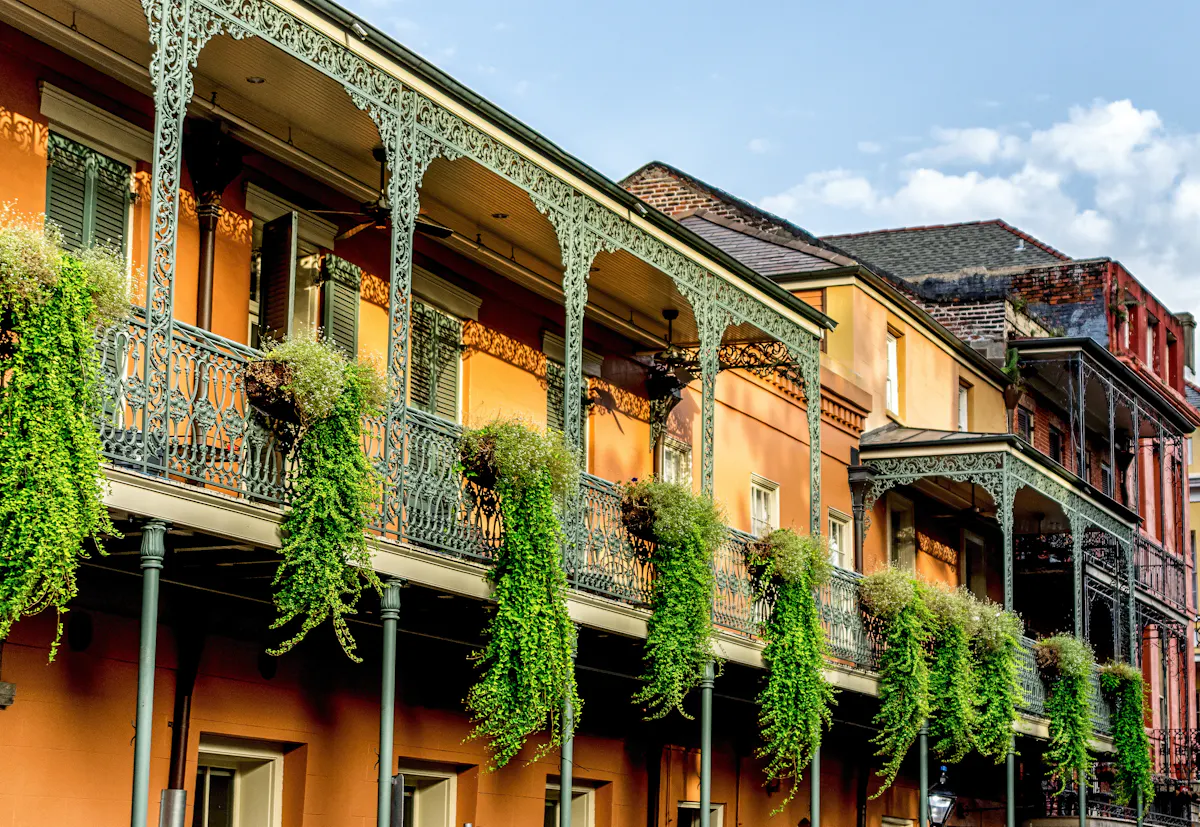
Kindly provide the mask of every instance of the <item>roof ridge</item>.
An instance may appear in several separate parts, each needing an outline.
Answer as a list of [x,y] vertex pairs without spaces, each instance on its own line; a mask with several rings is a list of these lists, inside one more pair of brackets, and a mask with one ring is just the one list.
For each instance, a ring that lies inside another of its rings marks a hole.
[[1001,219],[990,219],[938,224],[905,226],[852,233],[832,234],[820,237],[822,241],[859,238],[895,233],[916,232],[978,226],[993,225],[1003,228],[1012,234],[1036,246],[1051,255],[1063,261],[1074,260],[1065,253]]
[[738,233],[778,246],[798,251],[821,258],[839,266],[854,266],[858,260],[822,246],[813,245],[797,239],[792,235],[778,231],[771,231],[756,228],[743,222],[734,220],[702,208],[682,212],[676,218],[681,221],[689,217],[696,217]]

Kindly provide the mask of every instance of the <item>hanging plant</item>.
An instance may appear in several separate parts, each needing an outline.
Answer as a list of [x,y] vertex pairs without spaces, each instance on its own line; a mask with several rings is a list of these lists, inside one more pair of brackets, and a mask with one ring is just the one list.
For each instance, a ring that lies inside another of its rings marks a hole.
[[1071,780],[1085,785],[1090,777],[1093,763],[1089,750],[1093,732],[1091,713],[1091,675],[1094,668],[1094,657],[1089,645],[1071,636],[1058,635],[1040,640],[1035,647],[1035,660],[1049,686],[1049,692],[1045,707],[1049,722],[1049,743],[1043,757],[1051,779],[1057,786],[1054,795],[1060,795]]
[[864,608],[882,624],[884,645],[879,661],[879,688],[880,708],[873,721],[880,732],[873,741],[879,748],[876,754],[883,759],[883,765],[878,772],[883,784],[872,798],[877,798],[890,787],[904,759],[929,715],[929,673],[926,655],[931,617],[915,580],[910,575],[893,568],[886,568],[864,578],[861,585],[861,597]]
[[1018,616],[989,601],[976,600],[974,604],[971,643],[976,681],[976,710],[974,741],[977,751],[999,763],[1005,760],[1011,748],[1013,729],[1022,695],[1018,659],[1021,653],[1020,638],[1024,626]]
[[746,547],[746,560],[758,598],[772,602],[771,614],[760,630],[766,644],[762,656],[768,667],[767,685],[758,697],[763,744],[757,755],[767,759],[765,770],[768,781],[791,780],[790,789],[773,814],[778,814],[795,795],[802,773],[821,743],[824,730],[831,725],[835,691],[824,675],[828,646],[814,591],[828,582],[831,572],[828,547],[820,537],[797,534],[790,529],[779,529]]
[[574,675],[573,654],[577,634],[566,604],[567,581],[562,562],[563,533],[554,504],[577,484],[579,471],[575,457],[558,431],[539,431],[517,421],[504,420],[464,434],[459,445],[461,469],[467,479],[487,480],[497,493],[503,530],[495,565],[488,575],[493,587],[494,614],[484,632],[485,647],[474,655],[482,666],[482,675],[465,700],[476,724],[470,737],[488,739],[491,754],[490,771],[504,766],[518,753],[532,733],[545,730],[549,736],[530,760],[535,761],[572,736],[574,730],[563,730],[560,715],[564,702],[570,701],[577,721],[581,706]]
[[939,584],[931,584],[920,589],[919,593],[929,610],[931,623],[932,661],[929,674],[929,731],[935,754],[946,763],[958,763],[973,749],[977,715],[976,704],[977,675],[969,641],[975,616],[975,599],[964,587],[952,590]]
[[95,247],[75,255],[60,250],[61,236],[56,227],[18,215],[9,205],[0,205],[0,642],[18,619],[52,608],[59,615],[49,658],[53,661],[62,632],[62,616],[77,593],[76,573],[80,558],[87,558],[86,541],[98,542],[102,535],[116,535],[103,500],[100,439],[97,429],[99,358],[96,346],[96,328],[113,325],[128,314],[129,302],[124,263],[115,251]]
[[270,628],[281,628],[299,617],[302,627],[290,638],[269,652],[275,656],[286,652],[327,619],[331,621],[337,639],[349,658],[361,662],[345,617],[354,614],[365,584],[381,593],[381,585],[371,566],[366,534],[380,488],[379,476],[363,452],[363,417],[379,411],[387,394],[383,381],[373,365],[351,363],[333,344],[308,334],[269,345],[263,355],[248,366],[248,373],[277,373],[288,378],[277,390],[279,397],[289,399],[294,412],[297,472],[291,506],[282,518],[282,559],[273,582],[275,607],[279,615]]
[[687,693],[699,683],[706,665],[715,659],[712,644],[712,608],[715,584],[712,555],[726,535],[723,514],[710,498],[697,495],[682,485],[650,479],[625,486],[622,501],[623,515],[640,515],[636,525],[654,545],[645,549],[654,569],[644,660],[644,686],[634,697],[634,702],[642,706],[647,720],[659,719],[674,709],[689,718],[682,706]]
[[1145,728],[1145,689],[1142,675],[1137,668],[1127,663],[1112,661],[1100,667],[1100,682],[1102,690],[1114,705],[1112,735],[1116,754],[1114,787],[1115,799],[1118,804],[1128,806],[1135,801],[1139,791],[1146,802],[1152,800],[1155,792],[1149,740]]

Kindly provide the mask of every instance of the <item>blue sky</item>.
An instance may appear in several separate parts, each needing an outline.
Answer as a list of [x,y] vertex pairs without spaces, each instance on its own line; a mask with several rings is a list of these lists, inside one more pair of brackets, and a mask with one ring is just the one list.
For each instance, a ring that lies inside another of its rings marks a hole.
[[1200,111],[1195,90],[1200,68],[1194,36],[1200,28],[1200,4],[1189,2],[874,2],[692,3],[613,0],[603,3],[349,0],[353,10],[583,160],[618,179],[650,159],[664,160],[820,233],[1001,217],[1075,257],[1106,255],[1118,258],[1175,309],[1200,313]]

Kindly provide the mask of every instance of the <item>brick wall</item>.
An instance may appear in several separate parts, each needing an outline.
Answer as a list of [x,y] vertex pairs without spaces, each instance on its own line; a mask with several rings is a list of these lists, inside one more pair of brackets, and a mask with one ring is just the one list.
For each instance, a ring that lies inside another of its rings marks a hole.
[[[723,192],[711,190],[681,176],[663,166],[652,164],[638,171],[621,182],[624,188],[661,212],[674,218],[698,210],[703,210],[729,220],[744,224],[754,229],[776,232],[787,231],[780,220],[765,217],[748,204],[744,208],[739,206],[735,197]],[[797,233],[796,237],[810,243],[814,241],[813,237]]]
[[957,336],[967,342],[983,342],[1004,341],[1006,332],[1005,302],[1001,300],[950,304],[933,302],[921,302],[922,306],[940,323]]

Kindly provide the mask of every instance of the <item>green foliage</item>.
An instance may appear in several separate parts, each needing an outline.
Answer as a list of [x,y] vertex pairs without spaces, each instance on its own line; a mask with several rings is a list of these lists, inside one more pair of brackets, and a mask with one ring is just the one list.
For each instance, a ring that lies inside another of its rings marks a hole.
[[1007,350],[1005,363],[1002,368],[1003,373],[1015,384],[1020,384],[1021,380],[1021,373],[1018,362],[1019,358],[1019,353],[1014,347]]
[[[365,584],[380,592],[382,587],[372,568],[366,533],[379,491],[379,477],[362,450],[363,416],[375,412],[382,382],[372,366],[349,363],[339,351],[313,340],[292,339],[272,349],[264,358],[292,364],[292,385],[305,410],[296,451],[298,469],[291,506],[282,520],[282,560],[272,585],[277,587],[274,602],[278,615],[271,628],[279,628],[299,617],[303,621],[298,632],[270,652],[276,656],[290,650],[313,629],[329,618],[341,647],[352,660],[361,662],[345,617],[354,614]],[[329,381],[329,387],[317,389],[317,379]]]
[[1091,712],[1091,674],[1094,667],[1094,656],[1087,644],[1067,635],[1059,635],[1039,640],[1035,650],[1035,658],[1043,673],[1051,682],[1045,710],[1049,719],[1049,745],[1042,756],[1051,778],[1058,785],[1054,795],[1062,794],[1070,780],[1086,783],[1091,774],[1093,764],[1089,751],[1089,745],[1093,735]]
[[827,547],[820,537],[803,536],[782,528],[766,536],[758,548],[748,551],[751,565],[764,565],[770,573],[759,581],[762,588],[773,596],[772,612],[760,631],[766,643],[762,658],[769,668],[767,685],[759,696],[759,718],[764,744],[757,753],[768,760],[765,769],[768,779],[792,779],[789,791],[775,811],[776,815],[794,796],[803,771],[821,742],[824,729],[831,725],[834,690],[824,677],[827,643],[814,591],[829,579],[831,567]]
[[97,250],[76,256],[59,251],[57,233],[4,207],[0,208],[0,640],[6,638],[16,620],[53,607],[59,618],[49,657],[53,660],[62,632],[62,615],[77,592],[76,574],[79,559],[87,556],[84,541],[115,533],[102,499],[101,447],[96,422],[99,363],[95,337],[97,324],[111,323],[129,309],[122,268],[110,251]]
[[481,464],[492,469],[498,478],[507,480],[509,485],[519,489],[528,489],[548,481],[554,496],[561,497],[575,490],[580,475],[577,456],[568,446],[562,433],[554,429],[538,430],[517,419],[500,419],[475,430],[465,432],[460,441],[460,456],[473,465],[466,470],[468,478],[476,475],[475,464]]
[[[345,355],[332,342],[313,333],[304,333],[288,337],[278,342],[268,342],[261,357],[262,361],[284,363],[290,368],[291,378],[283,388],[292,396],[301,427],[306,429],[333,416],[347,390],[349,363]],[[378,410],[386,399],[386,386],[377,367],[364,365],[357,375],[357,393],[364,410]]]
[[977,752],[999,763],[1004,761],[1010,749],[1017,706],[1021,698],[1021,686],[1018,662],[1022,624],[1018,616],[993,603],[976,600],[973,607],[971,643],[976,681],[976,723],[974,740]]
[[[471,737],[488,738],[492,758],[489,770],[503,767],[518,753],[529,736],[539,730],[549,731],[549,738],[530,760],[537,760],[573,734],[562,729],[560,715],[564,702],[570,700],[576,721],[582,704],[577,691],[572,658],[577,634],[566,605],[567,582],[561,559],[563,536],[555,510],[555,477],[564,478],[562,466],[527,464],[530,457],[548,453],[544,445],[560,444],[548,435],[534,433],[529,439],[509,435],[497,439],[496,444],[506,446],[500,456],[508,458],[510,448],[519,459],[499,462],[508,473],[500,473],[496,482],[504,534],[496,565],[488,575],[494,587],[495,612],[485,631],[486,646],[475,655],[484,669],[479,681],[470,691],[466,700],[476,723]],[[504,433],[511,423],[499,423],[476,432]],[[569,452],[565,461],[575,462]]]
[[952,590],[943,586],[932,584],[918,590],[930,612],[932,647],[932,661],[929,677],[929,730],[935,754],[946,763],[959,763],[973,748],[977,717],[976,698],[977,680],[969,639],[976,602],[970,592],[962,588]]
[[878,773],[884,782],[873,797],[878,797],[889,788],[929,713],[929,673],[925,652],[928,641],[931,617],[915,581],[905,573],[889,568],[867,576],[860,585],[863,604],[882,624],[885,647],[879,662],[880,682],[879,686],[880,708],[873,721],[879,730],[875,740],[883,764]]
[[626,495],[648,505],[654,514],[654,531],[658,540],[650,556],[655,572],[651,594],[651,613],[644,656],[644,687],[634,695],[634,702],[643,706],[647,720],[661,718],[673,709],[688,718],[682,707],[687,693],[699,683],[706,665],[715,658],[712,646],[712,606],[715,583],[712,555],[725,536],[724,517],[711,499],[693,494],[691,490],[680,485],[652,480],[633,483],[626,488]]
[[1142,674],[1134,667],[1124,662],[1109,662],[1100,668],[1101,689],[1114,703],[1112,734],[1117,758],[1114,788],[1116,803],[1127,806],[1134,802],[1139,791],[1148,803],[1154,796],[1153,770],[1149,742],[1144,723],[1145,690]]

